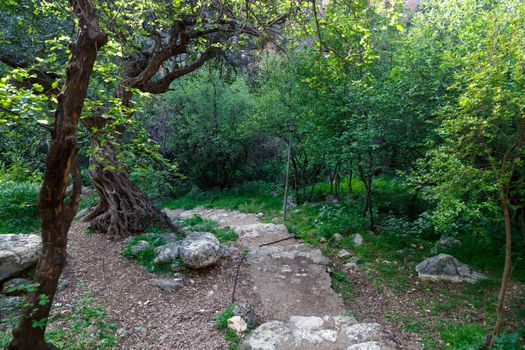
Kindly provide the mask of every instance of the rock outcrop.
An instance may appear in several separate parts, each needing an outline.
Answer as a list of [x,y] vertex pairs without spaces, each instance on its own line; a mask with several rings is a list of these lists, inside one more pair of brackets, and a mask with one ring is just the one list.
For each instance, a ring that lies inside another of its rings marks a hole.
[[9,278],[18,274],[36,265],[42,253],[42,245],[40,236],[33,234],[28,235],[22,234],[2,234],[0,237],[0,282],[2,282]]
[[478,272],[473,271],[470,267],[460,262],[452,256],[447,254],[439,254],[423,261],[416,266],[416,270],[418,273],[419,278],[429,280],[439,281],[464,282],[475,282],[486,278],[486,276]]
[[322,317],[314,316],[307,317],[301,316],[292,316],[287,322],[271,321],[263,324],[256,329],[252,333],[241,345],[240,350],[287,350],[291,349],[316,350],[376,349],[381,350],[396,349],[395,345],[390,338],[377,323],[357,323],[353,317],[345,316],[326,316]]

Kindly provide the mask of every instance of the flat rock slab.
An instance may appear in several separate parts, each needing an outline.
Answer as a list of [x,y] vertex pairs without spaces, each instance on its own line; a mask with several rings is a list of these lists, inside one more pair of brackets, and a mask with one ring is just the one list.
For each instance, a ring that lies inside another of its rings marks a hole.
[[330,262],[328,258],[322,255],[321,251],[304,244],[296,244],[289,246],[267,246],[253,249],[248,256],[248,261],[253,282],[264,306],[274,320],[286,321],[290,316],[299,314],[307,316],[318,315],[339,315],[346,311],[341,296],[335,293],[331,286],[331,277],[326,271],[327,266]]
[[289,350],[293,349],[310,350],[343,350],[352,349],[387,350],[396,348],[387,335],[383,331],[378,323],[357,323],[353,317],[345,316],[312,316],[308,317],[302,316],[292,316],[286,321],[271,321],[263,324],[256,329],[252,333],[240,346],[240,350]]
[[24,234],[0,234],[0,282],[1,282],[24,271],[33,266],[38,262],[42,252],[42,245],[40,236],[33,234],[28,235]]
[[197,207],[191,210],[177,209],[174,210],[164,209],[169,218],[177,218],[181,219],[188,218],[196,214],[198,214],[205,218],[213,220],[218,222],[220,226],[230,226],[233,230],[236,227],[260,223],[259,219],[257,218],[256,214],[249,214],[236,211],[231,211],[223,209],[209,209],[202,207]]

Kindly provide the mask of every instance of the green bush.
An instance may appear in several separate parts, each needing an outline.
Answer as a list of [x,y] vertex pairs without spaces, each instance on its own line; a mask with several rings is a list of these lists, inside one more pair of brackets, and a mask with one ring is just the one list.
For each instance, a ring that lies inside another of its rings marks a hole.
[[27,233],[38,230],[40,223],[37,204],[38,202],[39,185],[28,182],[21,182],[7,181],[5,182],[0,182],[0,233]]

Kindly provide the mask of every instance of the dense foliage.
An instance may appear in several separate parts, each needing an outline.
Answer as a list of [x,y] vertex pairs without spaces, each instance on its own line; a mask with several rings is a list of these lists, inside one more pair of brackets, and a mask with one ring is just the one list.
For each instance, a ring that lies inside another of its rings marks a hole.
[[[100,20],[111,39],[96,63],[79,133],[81,166],[85,185],[102,173],[125,174],[157,204],[182,207],[204,204],[251,211],[279,212],[286,168],[286,152],[291,141],[290,187],[294,203],[303,204],[317,221],[290,221],[291,228],[306,231],[315,226],[317,236],[330,240],[335,232],[369,234],[379,251],[408,249],[397,239],[405,235],[426,249],[443,235],[461,239],[464,248],[453,253],[462,260],[499,278],[507,255],[516,279],[524,280],[525,233],[524,168],[525,120],[525,7],[521,0],[425,0],[415,9],[409,9],[400,1],[328,1],[310,2],[270,1],[263,6],[243,7],[242,1],[224,1],[229,17],[221,18],[215,1],[175,2],[171,6],[145,1],[114,1],[100,13]],[[56,92],[64,81],[64,68],[70,53],[65,45],[74,34],[74,25],[62,1],[2,2],[0,9],[8,21],[0,25],[0,135],[0,233],[29,232],[37,229],[37,185],[42,178],[52,110],[57,106]],[[188,42],[183,52],[173,53],[173,21],[191,27],[196,39]],[[309,207],[310,202],[338,202]],[[412,251],[403,258],[422,258]],[[108,2],[93,1],[102,8]],[[152,250],[143,260],[151,260]]]

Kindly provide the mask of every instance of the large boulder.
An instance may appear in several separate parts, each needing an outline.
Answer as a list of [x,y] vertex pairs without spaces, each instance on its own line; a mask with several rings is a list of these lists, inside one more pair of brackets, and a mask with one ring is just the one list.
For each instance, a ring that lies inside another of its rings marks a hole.
[[486,276],[480,273],[474,271],[468,266],[460,262],[452,256],[447,254],[439,254],[423,261],[416,266],[416,270],[418,273],[419,278],[436,281],[467,282],[475,282],[486,278]]
[[42,253],[42,245],[40,236],[33,234],[29,235],[19,234],[0,234],[0,282],[2,282],[9,278],[18,274],[36,265]]
[[223,255],[224,250],[217,238],[212,234],[208,232],[193,232],[186,237],[181,243],[179,250],[179,254],[186,266],[193,269],[198,269],[207,267],[216,264]]

